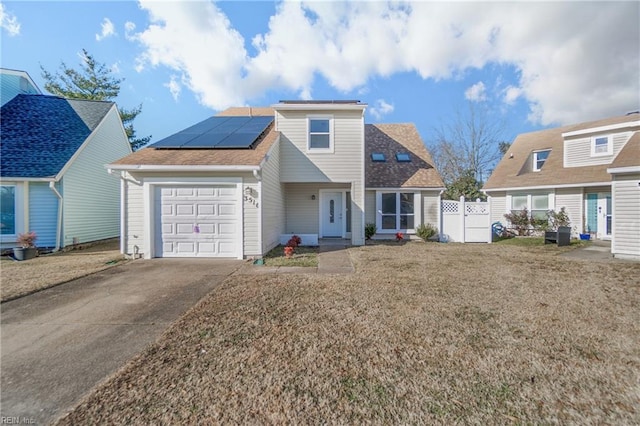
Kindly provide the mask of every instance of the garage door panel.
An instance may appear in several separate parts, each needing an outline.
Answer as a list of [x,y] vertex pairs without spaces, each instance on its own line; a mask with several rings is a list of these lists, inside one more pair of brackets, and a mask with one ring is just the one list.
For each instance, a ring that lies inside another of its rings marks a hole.
[[235,186],[197,186],[195,187],[160,187],[156,192],[157,218],[158,224],[156,228],[159,235],[156,236],[157,244],[156,256],[169,257],[236,257],[240,251],[242,242],[238,234],[240,210],[237,205],[239,194]]

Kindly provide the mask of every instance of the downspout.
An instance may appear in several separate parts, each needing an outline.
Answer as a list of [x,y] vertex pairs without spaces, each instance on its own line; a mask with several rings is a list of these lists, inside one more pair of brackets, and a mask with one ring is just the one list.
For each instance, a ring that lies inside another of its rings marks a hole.
[[54,193],[58,199],[58,216],[57,220],[56,241],[56,246],[54,252],[59,250],[61,246],[61,236],[62,224],[63,202],[63,197],[55,187],[55,181],[49,181],[49,187]]

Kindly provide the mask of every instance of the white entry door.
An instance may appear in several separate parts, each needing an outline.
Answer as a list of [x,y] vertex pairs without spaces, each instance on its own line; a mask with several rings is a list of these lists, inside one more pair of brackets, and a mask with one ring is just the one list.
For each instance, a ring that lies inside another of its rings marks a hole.
[[612,227],[612,202],[611,193],[598,193],[598,225],[597,238],[606,240],[611,239]]
[[239,235],[239,220],[238,193],[235,185],[197,186],[157,187],[155,194],[155,257],[237,257],[241,242]]
[[322,233],[321,237],[343,237],[343,213],[342,198],[343,194],[340,192],[323,192],[322,195],[321,214],[322,228]]

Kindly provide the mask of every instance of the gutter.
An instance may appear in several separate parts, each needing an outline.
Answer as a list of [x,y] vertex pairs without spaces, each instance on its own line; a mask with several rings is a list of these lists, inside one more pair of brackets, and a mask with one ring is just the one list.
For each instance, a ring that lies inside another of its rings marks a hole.
[[49,187],[54,193],[58,199],[58,215],[57,219],[56,240],[56,245],[53,252],[59,251],[61,246],[61,232],[62,228],[63,198],[59,191],[55,187],[55,181],[49,181]]
[[260,170],[260,166],[242,166],[220,165],[123,165],[111,164],[106,166],[110,170],[125,171],[138,172],[136,171],[153,172],[170,172],[168,171],[177,172],[223,172],[236,171],[251,172]]

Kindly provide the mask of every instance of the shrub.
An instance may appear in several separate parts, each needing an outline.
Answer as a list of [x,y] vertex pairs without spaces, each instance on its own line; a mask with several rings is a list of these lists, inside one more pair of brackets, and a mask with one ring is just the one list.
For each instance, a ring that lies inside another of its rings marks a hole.
[[35,247],[35,242],[37,238],[37,236],[35,232],[31,231],[27,233],[22,233],[18,235],[17,241],[19,245],[23,248],[30,248]]
[[301,239],[299,236],[295,235],[293,235],[288,241],[286,245],[288,247],[296,248],[297,247],[301,244]]
[[429,223],[424,223],[419,225],[416,229],[416,235],[425,241],[428,241],[428,239],[434,236],[438,233],[438,229],[436,227]]
[[530,229],[531,224],[531,220],[528,209],[524,208],[522,210],[505,214],[504,217],[509,221],[511,225],[516,231],[519,236],[527,235]]
[[365,238],[368,240],[370,240],[375,234],[377,230],[376,225],[373,223],[367,223],[364,230],[365,232]]
[[404,238],[404,234],[402,232],[398,232],[395,234],[396,240],[397,241],[402,241]]
[[553,210],[547,211],[548,222],[550,223],[551,229],[558,229],[558,227],[570,227],[570,219],[564,207],[562,207],[558,213]]

